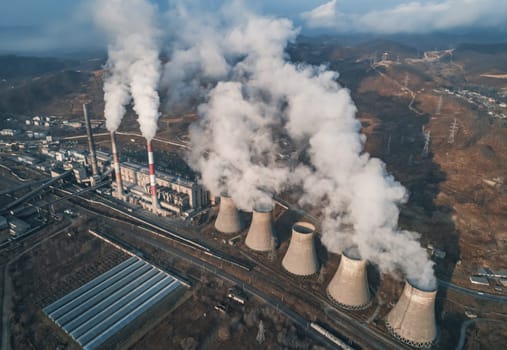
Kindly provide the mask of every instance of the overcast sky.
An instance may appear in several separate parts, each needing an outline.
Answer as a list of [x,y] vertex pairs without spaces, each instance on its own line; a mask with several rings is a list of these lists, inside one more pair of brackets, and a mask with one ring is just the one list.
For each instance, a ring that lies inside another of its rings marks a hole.
[[[334,33],[362,32],[383,34],[404,33],[420,33],[471,28],[500,29],[505,30],[507,19],[507,0],[381,0],[254,0],[245,2],[262,13],[277,16],[288,17],[298,25],[304,33],[315,31]],[[0,50],[17,52],[28,51],[49,51],[54,49],[75,50],[85,47],[98,47],[102,46],[101,37],[93,29],[88,9],[90,0],[17,0],[15,1],[0,1]],[[193,0],[186,0],[182,3],[201,2],[206,7],[216,7],[228,1],[224,0],[203,1]],[[177,0],[151,0],[158,4],[161,12],[167,10],[169,3]]]

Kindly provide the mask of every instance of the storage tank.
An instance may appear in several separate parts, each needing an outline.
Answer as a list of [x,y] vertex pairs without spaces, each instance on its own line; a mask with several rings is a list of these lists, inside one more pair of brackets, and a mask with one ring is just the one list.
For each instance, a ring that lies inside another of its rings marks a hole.
[[306,222],[296,222],[292,228],[292,234],[288,249],[282,261],[282,266],[290,273],[301,276],[308,276],[317,273],[319,269],[319,263],[316,250],[314,237],[315,233],[315,227],[313,224]]
[[238,210],[232,198],[226,195],[222,195],[220,198],[220,202],[219,211],[215,223],[215,228],[219,231],[223,233],[229,234],[236,233],[242,230],[242,225]]
[[272,216],[273,206],[256,206],[253,211],[252,221],[245,240],[245,245],[253,250],[263,252],[271,251],[274,247],[274,239],[272,227]]
[[340,263],[336,272],[329,284],[327,288],[327,293],[330,298],[341,307],[348,309],[363,309],[369,306],[370,302],[370,295],[367,277],[367,273],[366,268],[367,264],[366,260],[361,259],[357,253],[352,250],[342,252]]
[[386,322],[387,327],[393,336],[402,342],[417,348],[427,348],[433,345],[437,337],[437,329],[435,317],[435,302],[437,289],[427,290],[419,288],[407,280],[402,295],[387,317]]

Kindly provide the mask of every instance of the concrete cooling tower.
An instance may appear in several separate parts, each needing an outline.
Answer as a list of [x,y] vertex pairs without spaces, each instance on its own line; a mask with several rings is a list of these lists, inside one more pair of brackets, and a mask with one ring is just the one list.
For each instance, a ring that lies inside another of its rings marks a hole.
[[354,254],[345,251],[342,255],[339,266],[335,274],[327,288],[327,293],[330,298],[340,306],[347,309],[362,309],[368,307],[370,300],[370,294],[368,284],[366,267],[367,263],[366,260],[354,257]]
[[271,251],[274,247],[274,240],[272,226],[272,207],[256,207],[253,211],[252,221],[247,235],[245,241],[246,246],[253,250],[263,252]]
[[314,240],[315,226],[310,223],[304,222],[298,222],[293,225],[291,238],[287,252],[282,261],[282,266],[290,273],[301,276],[308,276],[317,273],[319,269],[319,264]]
[[242,225],[238,210],[235,205],[231,197],[226,196],[222,195],[220,199],[220,205],[219,210],[215,224],[215,228],[219,231],[223,233],[229,234],[236,233],[242,230]]
[[402,294],[397,303],[388,315],[386,321],[387,326],[392,335],[402,342],[417,348],[427,348],[433,345],[437,337],[437,329],[435,317],[435,306],[436,290],[422,290],[407,281]]

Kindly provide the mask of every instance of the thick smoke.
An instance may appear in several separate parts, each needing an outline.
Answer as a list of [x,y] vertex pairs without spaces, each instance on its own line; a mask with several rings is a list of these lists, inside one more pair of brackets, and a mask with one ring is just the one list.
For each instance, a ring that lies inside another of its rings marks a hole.
[[[356,108],[348,91],[336,82],[337,74],[325,68],[289,63],[284,52],[287,42],[294,39],[297,33],[289,20],[260,17],[243,10],[234,12],[233,19],[225,12],[219,26],[208,32],[220,36],[206,43],[214,43],[213,51],[221,54],[220,62],[225,62],[224,69],[218,82],[210,87],[205,102],[198,108],[202,121],[191,132],[192,152],[190,156],[192,166],[202,174],[204,184],[216,195],[226,190],[241,208],[248,209],[256,202],[270,200],[270,194],[294,184],[300,184],[305,192],[300,202],[322,208],[322,238],[329,250],[339,253],[350,247],[357,247],[362,258],[367,259],[378,265],[383,272],[397,274],[400,270],[418,285],[425,288],[434,288],[433,264],[418,241],[418,234],[401,230],[397,226],[399,212],[398,205],[407,199],[406,190],[387,173],[384,164],[363,152],[365,137],[360,134],[360,122],[355,118]],[[274,130],[281,129],[296,143],[307,147],[310,164],[292,170],[274,157],[278,151]],[[195,74],[201,74],[203,80],[210,81],[210,75],[205,73],[206,62],[198,60],[193,66],[198,68],[179,81],[191,80],[203,82]],[[186,51],[200,52],[202,43],[198,41],[181,51],[175,50],[170,64],[174,64]]]
[[94,15],[96,23],[107,35],[110,42],[108,49],[108,61],[106,65],[107,72],[104,83],[105,115],[107,128],[111,131],[117,130],[125,113],[125,108],[132,98],[143,136],[149,141],[155,136],[157,128],[159,102],[159,98],[157,90],[160,78],[159,41],[160,32],[156,24],[156,8],[146,0],[96,0],[94,8]]

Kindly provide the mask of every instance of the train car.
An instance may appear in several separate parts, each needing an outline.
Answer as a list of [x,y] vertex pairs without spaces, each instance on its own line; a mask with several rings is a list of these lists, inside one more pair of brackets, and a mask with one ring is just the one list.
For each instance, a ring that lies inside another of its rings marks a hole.
[[310,327],[325,337],[330,341],[335,344],[339,347],[344,350],[355,350],[352,347],[324,328],[318,324],[314,322],[310,322]]

